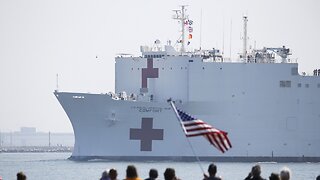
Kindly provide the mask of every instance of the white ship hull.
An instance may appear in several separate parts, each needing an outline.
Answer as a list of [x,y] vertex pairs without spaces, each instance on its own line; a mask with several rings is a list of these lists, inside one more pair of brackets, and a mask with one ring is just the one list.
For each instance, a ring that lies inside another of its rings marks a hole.
[[[320,161],[320,100],[319,96],[320,88],[316,85],[320,83],[319,77],[306,77],[291,74],[292,68],[296,68],[298,64],[253,64],[231,63],[212,63],[205,66],[205,70],[211,68],[210,83],[206,83],[206,77],[199,78],[203,81],[194,81],[189,77],[188,101],[183,101],[176,103],[177,106],[212,125],[228,132],[233,148],[223,154],[214,148],[202,137],[189,138],[198,156],[206,160],[210,157],[222,161]],[[157,160],[161,159],[186,160],[195,160],[193,153],[170,105],[164,100],[150,102],[121,100],[116,100],[105,94],[72,93],[60,92],[54,92],[66,112],[73,126],[75,135],[75,144],[72,159],[89,159],[100,158],[130,160]],[[148,137],[152,130],[146,128],[146,134],[142,134],[144,140],[140,140],[130,137],[131,129],[142,129],[142,118],[152,118],[152,129],[163,130],[162,137]],[[291,88],[281,88],[278,81],[291,79]],[[197,79],[201,72],[192,72],[196,65],[188,70]],[[260,77],[252,77],[251,73],[255,72],[260,71]],[[222,78],[218,73],[223,70],[227,75]],[[246,73],[238,74],[230,72],[239,72],[239,70]],[[311,87],[305,88],[306,82]],[[143,149],[151,145],[151,149]],[[181,97],[184,93],[177,92]],[[297,86],[302,82],[302,87]],[[170,94],[175,97],[179,95]]]

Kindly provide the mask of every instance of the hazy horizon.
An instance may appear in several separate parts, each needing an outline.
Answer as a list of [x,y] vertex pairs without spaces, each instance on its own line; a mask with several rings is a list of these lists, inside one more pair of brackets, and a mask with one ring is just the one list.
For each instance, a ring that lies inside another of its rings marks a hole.
[[119,53],[127,53],[139,55],[139,45],[151,45],[158,38],[165,44],[167,40],[176,41],[179,36],[179,25],[171,17],[174,9],[178,9],[180,4],[187,4],[189,18],[194,21],[194,27],[193,39],[189,48],[194,49],[200,46],[200,15],[202,10],[202,49],[218,48],[225,51],[225,57],[230,57],[230,29],[231,31],[231,46],[232,58],[236,58],[241,49],[242,18],[244,14],[248,15],[248,27],[249,45],[254,46],[255,41],[257,48],[268,47],[280,47],[285,45],[293,51],[292,59],[298,58],[299,72],[306,72],[312,76],[313,69],[320,69],[320,62],[314,54],[318,51],[320,39],[320,21],[316,18],[320,17],[320,1],[315,0],[297,1],[282,0],[244,1],[211,1],[207,0],[193,1],[168,0],[156,1],[139,0],[135,1],[119,0],[120,1],[86,0],[77,1],[49,0],[0,0],[0,77],[1,87],[0,132],[19,131],[20,127],[36,127],[38,131],[47,132],[73,132],[69,119],[59,103],[53,94],[56,87],[56,74],[59,74],[59,91],[66,91],[104,93],[114,90],[114,57]]

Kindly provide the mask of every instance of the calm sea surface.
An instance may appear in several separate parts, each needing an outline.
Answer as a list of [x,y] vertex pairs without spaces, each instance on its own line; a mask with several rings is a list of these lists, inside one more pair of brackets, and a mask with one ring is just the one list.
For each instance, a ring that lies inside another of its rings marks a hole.
[[[68,153],[0,153],[0,176],[5,180],[15,180],[17,171],[23,171],[27,174],[28,180],[44,180],[42,179],[51,180],[73,179],[82,180],[98,180],[103,170],[110,168],[116,168],[118,171],[119,179],[124,179],[126,167],[129,164],[133,164],[137,167],[140,178],[147,178],[150,167],[158,169],[160,179],[163,179],[163,173],[166,167],[170,167],[174,168],[178,177],[184,180],[201,180],[203,176],[198,164],[194,162],[113,162],[100,161],[90,162],[75,162],[66,159],[72,154]],[[292,180],[315,180],[316,176],[320,174],[320,163],[260,163],[262,170],[262,176],[265,178],[269,177],[271,172],[279,172],[284,167],[289,167],[292,172]],[[252,167],[256,163],[216,163],[218,167],[218,175],[223,177],[224,180],[231,180],[244,179]],[[205,170],[210,162],[203,162],[201,163]]]

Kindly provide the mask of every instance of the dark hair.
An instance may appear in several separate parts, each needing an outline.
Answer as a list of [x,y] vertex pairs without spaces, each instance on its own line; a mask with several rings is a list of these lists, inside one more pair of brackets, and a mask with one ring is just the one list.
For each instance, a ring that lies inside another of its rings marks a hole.
[[167,168],[164,173],[164,176],[165,180],[174,180],[172,179],[176,177],[175,174],[175,170],[172,168]]
[[130,165],[128,165],[126,171],[126,177],[129,178],[134,178],[138,177],[137,171],[135,167],[136,166]]
[[217,166],[216,165],[212,163],[212,164],[209,165],[208,170],[210,176],[213,175],[214,176],[216,174],[217,170]]
[[316,180],[320,180],[320,175],[318,175],[316,179]]
[[287,168],[283,168],[285,169],[281,170],[280,175],[281,179],[284,180],[289,180],[290,178],[290,170]]
[[251,170],[253,177],[259,177],[261,173],[261,169],[260,165],[256,165],[252,167],[252,172]]
[[26,175],[22,172],[18,172],[17,175],[17,180],[26,180],[27,179]]
[[269,180],[280,180],[279,174],[275,173],[271,173],[271,176],[270,174]]
[[109,175],[110,179],[116,179],[118,174],[117,173],[116,169],[110,169],[109,171]]
[[109,179],[109,175],[107,170],[103,171],[103,172],[101,176],[100,180],[104,180]]
[[149,173],[149,177],[152,178],[157,178],[158,176],[158,171],[155,169],[150,169]]

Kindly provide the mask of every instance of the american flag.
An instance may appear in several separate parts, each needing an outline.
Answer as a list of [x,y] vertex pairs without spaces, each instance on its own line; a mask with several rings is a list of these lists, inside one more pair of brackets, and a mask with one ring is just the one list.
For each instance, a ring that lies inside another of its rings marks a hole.
[[203,136],[215,147],[223,153],[232,147],[232,146],[227,136],[228,133],[224,131],[217,129],[203,121],[199,119],[193,117],[185,112],[182,111],[178,109],[175,109],[178,111],[176,111],[181,121],[181,124],[186,136],[189,137],[199,136]]

